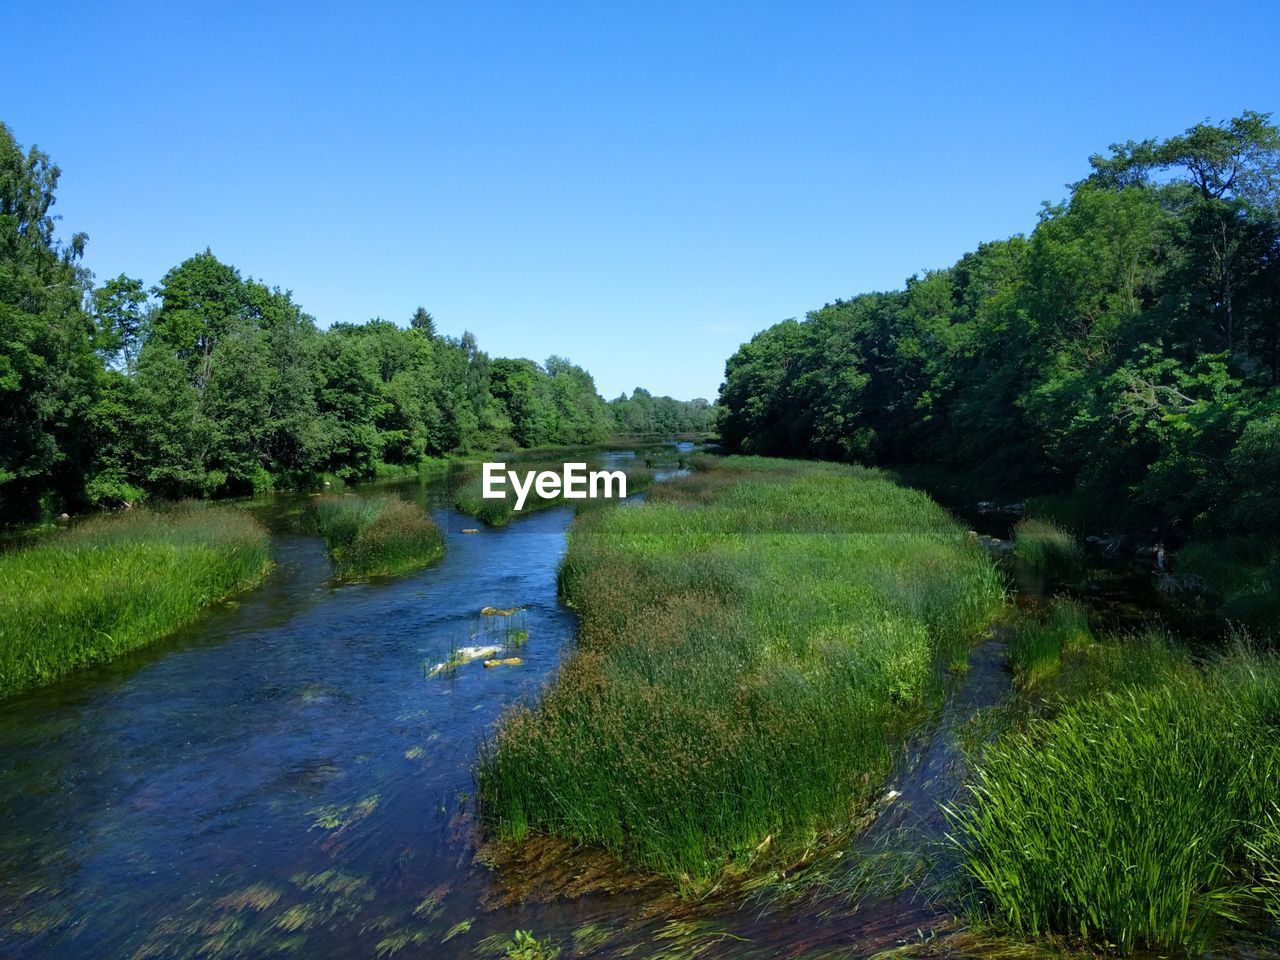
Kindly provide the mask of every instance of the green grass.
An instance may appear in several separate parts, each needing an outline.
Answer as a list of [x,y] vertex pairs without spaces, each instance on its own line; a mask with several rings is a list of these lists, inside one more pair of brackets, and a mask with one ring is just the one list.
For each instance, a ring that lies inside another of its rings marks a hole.
[[1079,651],[1088,646],[1092,640],[1086,608],[1077,603],[1063,600],[1055,602],[1043,616],[1026,616],[1010,629],[1008,644],[1010,664],[1020,685],[1029,688],[1058,671],[1064,651]]
[[98,517],[43,539],[33,547],[0,554],[0,653],[0,697],[52,681],[82,666],[104,661],[157,640],[196,618],[207,605],[258,583],[270,565],[267,532],[243,510],[192,503],[161,510],[135,509],[122,514]]
[[1047,593],[1053,588],[1077,578],[1083,570],[1083,552],[1073,536],[1065,530],[1046,520],[1028,518],[1019,522],[1014,529],[1014,544],[1013,557],[1016,575],[1023,589],[1036,593]]
[[1165,671],[1163,681],[1111,690],[1070,703],[1055,714],[1007,734],[980,753],[967,798],[949,812],[955,844],[965,872],[975,885],[974,911],[982,918],[1020,936],[1064,935],[1129,952],[1138,947],[1203,949],[1215,929],[1257,906],[1267,907],[1266,889],[1276,890],[1275,804],[1280,797],[1280,664],[1270,658],[1237,652],[1206,669]]
[[363,497],[350,495],[319,498],[314,504],[311,515],[315,530],[324,538],[338,577],[344,579],[397,575],[431,564],[444,556],[444,537],[437,524],[418,507],[397,497]]
[[841,465],[735,457],[702,459],[694,475],[654,487],[647,503],[624,509],[586,511],[577,518],[561,573],[561,592],[580,614],[579,646],[539,705],[509,711],[495,738],[482,753],[477,773],[482,810],[503,836],[515,838],[536,829],[602,847],[632,863],[695,884],[766,853],[802,845],[818,832],[846,827],[882,788],[898,738],[921,715],[937,658],[958,659],[1003,603],[1002,579],[962,529],[927,496],[895,485],[881,472]]
[[1248,857],[1257,879],[1255,891],[1261,908],[1276,924],[1280,926],[1280,803],[1276,803],[1255,826],[1254,834],[1247,842]]

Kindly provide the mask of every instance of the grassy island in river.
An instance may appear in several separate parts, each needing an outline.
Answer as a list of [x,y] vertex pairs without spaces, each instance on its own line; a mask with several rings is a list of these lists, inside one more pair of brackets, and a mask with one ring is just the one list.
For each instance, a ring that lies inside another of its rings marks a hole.
[[336,575],[343,579],[398,575],[430,564],[442,558],[445,549],[443,534],[438,525],[418,507],[397,497],[367,497],[348,495],[323,497],[316,501],[311,514],[316,531],[322,536],[333,561]]
[[626,509],[587,512],[576,520],[561,575],[563,593],[581,615],[580,645],[538,706],[514,709],[481,759],[477,778],[484,811],[507,837],[538,830],[606,848],[636,865],[697,883],[764,846],[778,849],[849,822],[881,790],[897,737],[921,709],[939,654],[951,660],[982,629],[1002,603],[1002,580],[963,530],[927,496],[895,485],[881,472],[851,466],[747,457],[705,458],[693,475],[653,488],[647,503]]

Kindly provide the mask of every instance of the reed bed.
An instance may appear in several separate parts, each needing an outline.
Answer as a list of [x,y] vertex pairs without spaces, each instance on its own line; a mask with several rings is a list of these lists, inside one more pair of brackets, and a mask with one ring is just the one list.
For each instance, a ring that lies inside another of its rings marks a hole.
[[579,646],[538,704],[513,708],[481,755],[477,775],[482,810],[502,836],[519,839],[532,829],[603,847],[631,863],[695,885],[758,856],[803,844],[819,832],[849,824],[883,787],[895,746],[908,725],[920,717],[937,658],[958,659],[1003,603],[1002,579],[962,529],[923,494],[896,486],[881,472],[834,464],[734,457],[703,458],[696,474],[654,487],[647,502],[629,509],[586,511],[576,519],[560,576],[562,593],[580,614]]
[[339,579],[350,579],[398,575],[429,565],[444,555],[444,536],[438,525],[418,507],[397,497],[364,497],[349,495],[320,498],[313,506],[311,517],[314,528],[324,539]]
[[159,639],[196,618],[205,606],[257,584],[270,566],[267,532],[243,510],[188,502],[163,509],[134,509],[122,514],[93,518],[29,547],[0,555],[0,697],[52,681],[80,667],[101,662]]
[[1082,699],[1006,735],[981,753],[966,799],[948,811],[962,868],[975,885],[974,908],[982,918],[1020,936],[1063,935],[1127,953],[1137,948],[1201,950],[1217,929],[1256,908],[1276,910],[1280,877],[1280,839],[1275,822],[1280,769],[1280,665],[1272,658],[1237,651],[1206,669],[1159,670],[1162,682],[1122,687]]

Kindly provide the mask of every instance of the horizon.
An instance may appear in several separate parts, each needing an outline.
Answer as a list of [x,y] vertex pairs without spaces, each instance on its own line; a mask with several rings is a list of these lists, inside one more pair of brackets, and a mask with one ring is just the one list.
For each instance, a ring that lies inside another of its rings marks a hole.
[[[1278,84],[1268,62],[1280,16],[1270,5],[1252,4],[1248,38],[1197,31],[1191,5],[1154,7],[1097,36],[1086,12],[1063,24],[1054,12],[988,8],[977,16],[919,5],[890,11],[854,11],[837,4],[739,9],[731,20],[671,5],[626,12],[579,5],[536,12],[513,6],[360,11],[293,5],[261,13],[237,10],[208,23],[195,8],[147,19],[74,3],[56,11],[12,8],[0,16],[13,36],[31,36],[38,20],[60,38],[54,53],[28,45],[11,54],[12,75],[39,79],[0,116],[24,147],[39,146],[60,166],[59,235],[89,234],[85,264],[99,283],[122,272],[154,286],[170,267],[206,248],[247,275],[290,291],[320,327],[381,317],[403,326],[421,304],[451,337],[470,330],[491,356],[568,357],[588,370],[606,399],[640,386],[657,395],[715,400],[726,360],[740,344],[773,323],[863,291],[897,289],[913,274],[947,266],[980,243],[1032,230],[1042,201],[1058,202],[1088,170],[1088,156],[1118,141],[1174,134],[1197,122],[1274,108]],[[1233,71],[1197,71],[1195,65],[1226,61]]]

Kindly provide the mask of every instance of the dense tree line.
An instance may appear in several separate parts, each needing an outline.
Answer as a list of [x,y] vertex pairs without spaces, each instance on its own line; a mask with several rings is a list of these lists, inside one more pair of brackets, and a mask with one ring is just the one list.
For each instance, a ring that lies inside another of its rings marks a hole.
[[616,432],[625,434],[670,436],[677,434],[707,433],[712,427],[714,408],[703,398],[683,402],[668,396],[653,396],[648,390],[638,387],[629,396],[625,393],[608,403]]
[[1280,134],[1268,116],[1249,112],[1227,123],[1196,125],[1178,137],[1121,144],[1091,159],[1091,172],[1060,205],[1046,205],[1032,234],[981,245],[949,268],[910,278],[903,290],[856,296],[773,326],[742,346],[729,361],[720,398],[722,436],[728,446],[744,450],[886,462],[945,462],[1025,485],[1071,490],[1106,503],[1126,502],[1138,518],[1176,532],[1198,523],[1223,530],[1280,532]]
[[0,123],[0,521],[160,497],[208,496],[311,483],[325,472],[352,479],[373,476],[381,464],[406,464],[449,452],[602,441],[615,431],[615,415],[600,397],[590,374],[559,356],[545,362],[489,358],[469,332],[458,339],[440,335],[430,314],[419,308],[405,328],[378,318],[362,325],[340,323],[322,331],[287,292],[248,277],[205,250],[174,267],[149,291],[140,280],[121,275],[97,287],[82,264],[85,236],[59,242],[52,213],[59,170],[42,151],[21,149],[7,127]]

